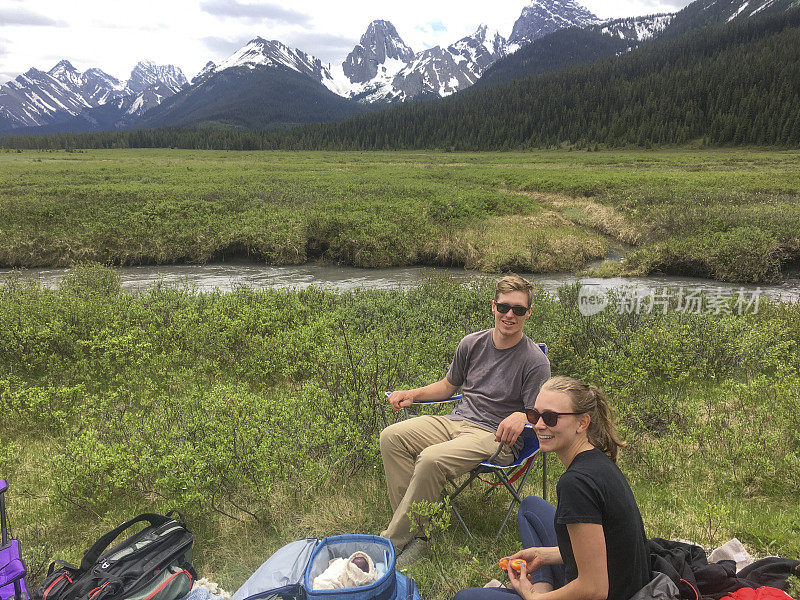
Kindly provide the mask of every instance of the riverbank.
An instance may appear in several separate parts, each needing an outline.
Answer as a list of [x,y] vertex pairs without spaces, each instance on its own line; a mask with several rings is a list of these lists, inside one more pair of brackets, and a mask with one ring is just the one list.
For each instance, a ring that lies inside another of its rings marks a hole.
[[114,265],[203,263],[241,258],[274,265],[297,265],[313,261],[373,268],[414,265],[451,266],[491,272],[510,270],[539,273],[576,272],[620,247],[631,249],[624,262],[610,261],[599,266],[592,274],[615,275],[677,274],[733,282],[771,282],[796,269],[800,251],[796,224],[800,219],[800,153],[753,150],[707,150],[496,153],[354,152],[235,152],[163,150],[96,150],[67,152],[0,152],[0,267],[66,266],[89,260]]
[[[377,444],[378,431],[397,417],[385,407],[384,390],[419,385],[440,378],[461,335],[490,326],[491,283],[464,283],[438,276],[407,290],[334,292],[317,289],[211,292],[161,285],[135,295],[121,292],[118,274],[102,267],[75,269],[56,290],[16,280],[0,287],[0,471],[11,484],[10,516],[35,580],[41,580],[49,558],[79,559],[88,542],[138,511],[181,509],[196,535],[198,571],[233,591],[274,549],[295,538],[350,532],[378,533],[389,517]],[[555,371],[596,382],[608,391],[627,443],[621,463],[640,504],[648,535],[692,539],[708,547],[737,535],[754,554],[800,555],[800,510],[794,497],[800,484],[800,421],[797,413],[800,364],[800,304],[762,301],[756,311],[684,312],[604,311],[588,318],[579,312],[579,289],[562,287],[556,300],[544,292],[536,297],[526,333],[547,345]],[[495,542],[506,500],[475,493],[461,504],[477,538],[471,541],[454,525],[439,537],[444,572],[429,558],[409,570],[428,599],[446,600],[455,589],[497,577],[496,560],[519,546],[514,526]],[[550,497],[554,497],[559,465],[551,458]]]

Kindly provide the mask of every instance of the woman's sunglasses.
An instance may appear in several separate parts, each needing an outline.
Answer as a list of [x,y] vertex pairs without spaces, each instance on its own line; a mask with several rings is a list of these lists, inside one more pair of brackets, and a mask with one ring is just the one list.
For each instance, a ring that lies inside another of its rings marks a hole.
[[512,305],[505,303],[495,303],[495,308],[499,314],[506,314],[510,310],[517,316],[524,316],[530,307],[523,306],[519,305]]
[[569,415],[578,415],[584,413],[574,412],[558,412],[546,410],[541,412],[535,409],[527,411],[527,417],[529,422],[535,425],[539,420],[541,418],[547,427],[552,427],[556,426],[560,416]]

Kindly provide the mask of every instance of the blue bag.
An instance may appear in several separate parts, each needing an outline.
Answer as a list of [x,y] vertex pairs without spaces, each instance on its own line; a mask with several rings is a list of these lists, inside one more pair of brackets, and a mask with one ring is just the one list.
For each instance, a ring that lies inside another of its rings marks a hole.
[[[232,600],[422,600],[413,580],[396,571],[394,549],[389,539],[371,535],[349,534],[327,537],[320,540],[310,538],[294,541],[281,548],[268,558],[233,595]],[[375,582],[361,587],[338,589],[312,589],[313,579],[323,572],[333,558],[346,558],[356,551],[362,551],[369,555],[375,564],[378,577]]]

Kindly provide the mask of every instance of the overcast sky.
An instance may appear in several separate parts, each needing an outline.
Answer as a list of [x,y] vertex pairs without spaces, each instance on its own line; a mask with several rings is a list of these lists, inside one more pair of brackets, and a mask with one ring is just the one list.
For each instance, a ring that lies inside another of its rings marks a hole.
[[[507,37],[521,10],[532,0],[339,0],[276,0],[269,2],[254,0],[141,0],[134,2],[119,0],[0,0],[0,84],[33,67],[48,70],[65,57],[81,71],[95,66],[122,80],[127,79],[133,66],[140,60],[149,59],[159,64],[175,64],[190,80],[210,59],[218,63],[255,36],[278,40],[312,54],[326,62],[341,63],[357,42],[371,20],[383,18],[392,22],[407,45],[416,51],[437,45],[447,45],[473,31],[483,22]],[[688,4],[690,0],[583,0],[582,4],[601,18],[632,16],[675,11]]]

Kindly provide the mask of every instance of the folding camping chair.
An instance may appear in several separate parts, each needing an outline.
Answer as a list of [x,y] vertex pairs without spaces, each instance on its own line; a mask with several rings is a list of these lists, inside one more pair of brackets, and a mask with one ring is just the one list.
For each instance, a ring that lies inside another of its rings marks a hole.
[[[504,528],[514,509],[515,505],[520,504],[523,498],[520,493],[530,473],[530,468],[537,455],[542,454],[542,499],[547,500],[547,455],[539,451],[539,443],[532,426],[527,424],[522,434],[523,446],[517,459],[508,465],[501,465],[495,462],[502,449],[498,449],[496,453],[470,471],[467,480],[460,485],[450,482],[454,490],[448,494],[451,502],[451,506],[458,520],[470,538],[473,537],[463,518],[452,501],[465,490],[477,479],[491,486],[486,491],[487,496],[493,489],[502,485],[510,494],[512,498],[507,512],[496,537],[501,536]],[[456,402],[461,399],[463,395],[459,394],[444,400],[413,403],[412,407],[403,408],[404,418],[408,418],[413,415],[413,406],[432,406]],[[543,343],[537,343],[541,350],[547,355],[547,346]],[[482,475],[489,475],[494,477],[494,481],[483,480]],[[518,486],[513,485],[519,480]]]
[[[531,425],[527,425],[522,433],[523,445],[518,458],[508,465],[500,465],[494,461],[501,451],[502,447],[491,457],[471,470],[466,481],[459,485],[452,484],[454,489],[449,495],[452,508],[457,518],[469,537],[473,537],[461,515],[453,503],[454,499],[471,485],[474,480],[478,479],[490,486],[486,491],[487,496],[496,487],[502,485],[509,492],[512,497],[509,507],[496,537],[500,536],[516,505],[520,504],[523,498],[520,494],[530,473],[530,468],[537,455],[542,454],[542,498],[546,501],[547,489],[547,457],[545,453],[540,452],[538,439]],[[480,475],[494,475],[494,482],[483,479]],[[518,486],[513,485],[519,480]]]
[[7,486],[5,479],[0,479],[0,596],[0,600],[29,600],[29,596],[24,579],[26,572],[25,566],[22,560],[18,541],[10,538],[7,516],[5,506],[5,493]]

